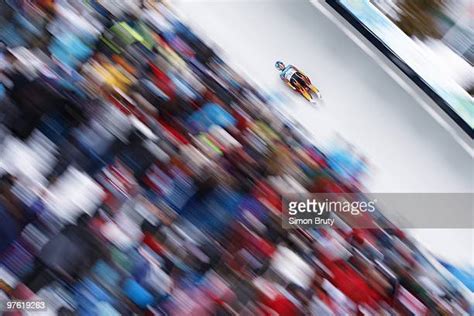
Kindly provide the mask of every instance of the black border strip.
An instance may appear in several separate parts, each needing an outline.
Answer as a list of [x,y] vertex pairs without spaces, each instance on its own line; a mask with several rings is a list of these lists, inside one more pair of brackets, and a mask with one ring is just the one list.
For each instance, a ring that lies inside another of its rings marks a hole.
[[369,29],[345,7],[337,0],[327,0],[325,1],[343,17],[368,40],[384,54],[388,58],[406,75],[432,99],[453,121],[457,123],[468,136],[472,139],[474,139],[474,131],[464,119],[455,111],[451,107],[446,101],[431,88],[428,83],[410,67],[397,55],[378,37]]

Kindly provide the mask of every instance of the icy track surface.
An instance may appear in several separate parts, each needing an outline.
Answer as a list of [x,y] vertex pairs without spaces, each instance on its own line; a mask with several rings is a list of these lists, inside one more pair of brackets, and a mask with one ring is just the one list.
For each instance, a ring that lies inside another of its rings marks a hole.
[[[354,145],[358,151],[369,159],[371,171],[366,186],[370,192],[474,192],[474,170],[472,158],[420,105],[335,25],[310,3],[303,0],[249,0],[245,1],[231,0],[220,1],[206,0],[175,0],[175,5],[193,28],[205,35],[252,79],[269,91],[284,93],[293,100],[286,109],[321,142],[328,146],[336,133]],[[436,254],[453,262],[473,265],[473,231],[465,230],[454,232],[450,230],[421,230],[414,233],[418,240]],[[305,72],[320,90],[324,101],[316,108],[293,94],[280,80],[274,66],[276,59],[293,64]]]

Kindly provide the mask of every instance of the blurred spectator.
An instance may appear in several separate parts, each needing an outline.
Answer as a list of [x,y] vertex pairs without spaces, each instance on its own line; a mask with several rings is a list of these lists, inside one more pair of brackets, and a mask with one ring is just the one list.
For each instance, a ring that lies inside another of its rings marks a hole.
[[90,216],[86,214],[82,214],[77,219],[75,224],[68,224],[55,236],[43,246],[35,261],[34,266],[31,272],[23,278],[22,282],[31,289],[35,293],[48,284],[57,279],[61,279],[67,282],[75,282],[90,269],[99,258],[103,258],[106,254],[103,244],[94,235],[89,226]]
[[34,219],[34,214],[15,194],[12,190],[16,180],[15,177],[9,174],[3,174],[0,179],[0,218],[1,216],[0,225],[0,254],[6,250],[10,244],[18,238],[22,230],[30,221]]

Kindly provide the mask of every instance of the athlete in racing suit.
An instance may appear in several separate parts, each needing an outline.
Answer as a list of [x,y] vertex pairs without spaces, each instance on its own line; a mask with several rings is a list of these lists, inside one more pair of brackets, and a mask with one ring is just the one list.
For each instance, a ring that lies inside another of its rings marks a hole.
[[314,92],[320,97],[321,97],[319,92],[311,83],[310,79],[295,67],[291,65],[285,66],[284,62],[278,61],[275,63],[275,67],[280,71],[280,78],[284,81],[293,89],[301,92],[307,88],[308,88]]

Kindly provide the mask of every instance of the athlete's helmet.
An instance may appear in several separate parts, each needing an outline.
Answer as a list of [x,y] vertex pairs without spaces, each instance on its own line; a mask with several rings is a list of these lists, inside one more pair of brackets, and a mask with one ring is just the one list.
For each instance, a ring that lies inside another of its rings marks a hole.
[[278,60],[275,64],[275,68],[276,68],[281,71],[285,68],[285,64],[283,62],[279,61]]

